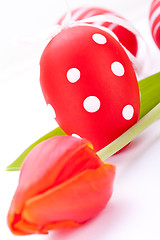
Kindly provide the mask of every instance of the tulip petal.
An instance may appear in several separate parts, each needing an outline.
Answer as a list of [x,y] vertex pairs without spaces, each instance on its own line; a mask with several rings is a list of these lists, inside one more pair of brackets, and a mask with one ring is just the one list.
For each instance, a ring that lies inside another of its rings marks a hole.
[[63,221],[65,222],[61,222],[45,225],[45,228],[44,226],[43,231],[47,231],[48,233],[48,231],[56,229],[56,230],[60,229],[58,230],[64,229],[68,229],[77,227],[81,225],[81,224],[76,223],[72,221]]
[[34,225],[30,223],[28,223],[21,219],[20,221],[19,221],[15,224],[14,225],[12,229],[12,232],[16,235],[22,235],[37,234],[48,234],[48,231],[44,230],[46,229],[41,229],[36,225]]
[[13,212],[17,215],[21,214],[23,207],[24,202],[28,199],[49,189],[61,183],[75,175],[87,169],[97,168],[103,164],[100,159],[96,154],[89,146],[90,143],[84,139],[79,139],[69,136],[58,136],[45,141],[36,146],[30,153],[27,157],[22,167],[18,186],[11,205],[10,215],[12,215],[11,212]]
[[[103,165],[97,169],[91,170],[86,170],[61,184],[43,193],[28,200],[25,205],[22,215],[22,219],[33,224],[37,223],[41,226],[45,226],[51,224],[54,229],[54,224],[67,221],[73,220],[74,222],[79,224],[84,222],[95,216],[98,212],[104,208],[111,196],[112,192],[113,182],[115,174],[115,170],[114,166],[107,164],[108,165]],[[64,228],[66,224],[62,224],[61,227]]]
[[84,139],[79,139],[69,136],[62,136],[60,137],[55,137],[51,139],[45,141],[36,146],[32,152],[28,156],[23,164],[20,177],[19,191],[24,190],[30,191],[30,196],[34,195],[43,191],[52,186],[60,183],[82,171],[86,169],[90,169],[99,167],[102,164],[101,161],[94,151],[88,146],[89,142]]

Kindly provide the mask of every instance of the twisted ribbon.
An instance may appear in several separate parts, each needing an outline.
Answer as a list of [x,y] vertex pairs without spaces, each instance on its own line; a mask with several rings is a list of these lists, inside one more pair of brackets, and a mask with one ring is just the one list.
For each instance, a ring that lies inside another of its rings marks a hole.
[[[57,24],[50,28],[49,28],[43,33],[37,38],[24,38],[25,42],[32,42],[30,43],[37,42],[48,41],[50,40],[62,31],[63,29],[71,27],[80,26],[88,26],[95,27],[96,26],[92,24],[90,23],[97,22],[107,22],[121,26],[125,28],[131,32],[136,35],[137,39],[139,39],[143,40],[145,47],[146,45],[145,40],[144,40],[139,31],[132,26],[128,21],[117,16],[108,13],[94,16],[80,20],[72,20],[71,12],[69,8],[69,6],[66,1],[66,5],[68,9],[67,13],[61,24],[62,25]],[[133,65],[138,75],[142,74],[143,70],[143,64],[128,50],[126,48],[119,40],[112,30],[106,27],[96,25],[97,29],[98,28],[110,34],[115,40],[119,42],[119,43],[125,51]]]

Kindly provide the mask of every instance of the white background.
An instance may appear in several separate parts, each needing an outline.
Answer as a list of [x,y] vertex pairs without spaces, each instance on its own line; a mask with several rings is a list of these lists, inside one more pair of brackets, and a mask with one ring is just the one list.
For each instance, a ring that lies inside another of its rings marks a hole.
[[[159,226],[160,216],[160,189],[159,185],[160,181],[160,120],[157,121],[133,141],[128,148],[107,160],[117,166],[117,173],[115,182],[113,195],[107,207],[97,217],[81,227],[71,231],[65,231],[51,232],[48,236],[38,235],[19,237],[12,235],[7,227],[6,220],[7,211],[18,182],[18,178],[19,172],[5,172],[6,166],[15,160],[29,145],[58,125],[49,114],[44,100],[41,91],[39,83],[39,59],[47,41],[42,41],[45,35],[46,29],[51,28],[66,10],[66,6],[64,0],[0,0],[0,29],[1,33],[0,42],[0,231],[1,239],[16,240],[22,238],[28,240],[95,240],[139,240],[143,239],[147,240],[151,239],[160,240],[160,230]],[[150,32],[148,20],[149,7],[151,2],[150,0],[88,0],[67,0],[71,8],[84,5],[95,6],[102,6],[115,11],[131,21],[134,26],[140,31],[148,46],[147,53],[144,54],[143,62],[146,68],[144,74],[140,78],[159,71],[160,53],[153,41]],[[37,37],[40,41],[34,41]],[[27,41],[27,36],[31,41]]]

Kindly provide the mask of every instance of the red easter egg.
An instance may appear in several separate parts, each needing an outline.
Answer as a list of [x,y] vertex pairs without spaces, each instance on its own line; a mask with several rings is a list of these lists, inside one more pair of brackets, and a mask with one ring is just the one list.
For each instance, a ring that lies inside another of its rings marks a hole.
[[159,49],[160,49],[160,0],[153,0],[150,8],[149,20],[150,22],[151,32],[154,40]]
[[139,119],[140,106],[139,89],[135,73],[131,63],[126,53],[119,43],[109,33],[91,25],[83,25],[65,28],[58,34],[54,36],[45,49],[41,57],[40,66],[40,81],[43,93],[47,104],[54,109],[55,118],[61,128],[69,135],[76,134],[89,140],[93,145],[96,151],[99,150],[114,140],[134,124]]
[[[113,31],[118,38],[121,43],[135,56],[136,56],[138,49],[138,44],[137,39],[134,33],[133,33],[127,29],[126,28],[114,23],[104,22],[104,21],[102,22],[95,22],[91,23],[94,24],[96,26],[102,26],[107,28]],[[108,13],[121,18],[123,19],[125,18],[123,18],[114,12],[106,9],[96,7],[84,8],[81,7],[81,8],[76,9],[71,12],[71,20],[78,21],[76,20],[80,20],[98,15],[108,14],[106,13]],[[65,16],[63,18],[62,17],[58,23],[59,24],[61,24]]]

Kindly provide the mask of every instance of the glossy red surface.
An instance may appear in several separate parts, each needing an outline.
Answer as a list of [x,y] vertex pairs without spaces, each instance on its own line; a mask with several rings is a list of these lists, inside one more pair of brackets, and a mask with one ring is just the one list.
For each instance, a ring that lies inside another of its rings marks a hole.
[[133,67],[126,53],[117,41],[109,34],[102,30],[93,26],[77,26],[66,28],[54,37],[45,49],[42,55],[40,63],[40,81],[42,89],[46,102],[52,106],[55,112],[56,120],[62,129],[69,135],[76,134],[89,140],[93,145],[96,151],[107,145],[133,125],[139,118],[140,107],[139,90],[137,81]]

